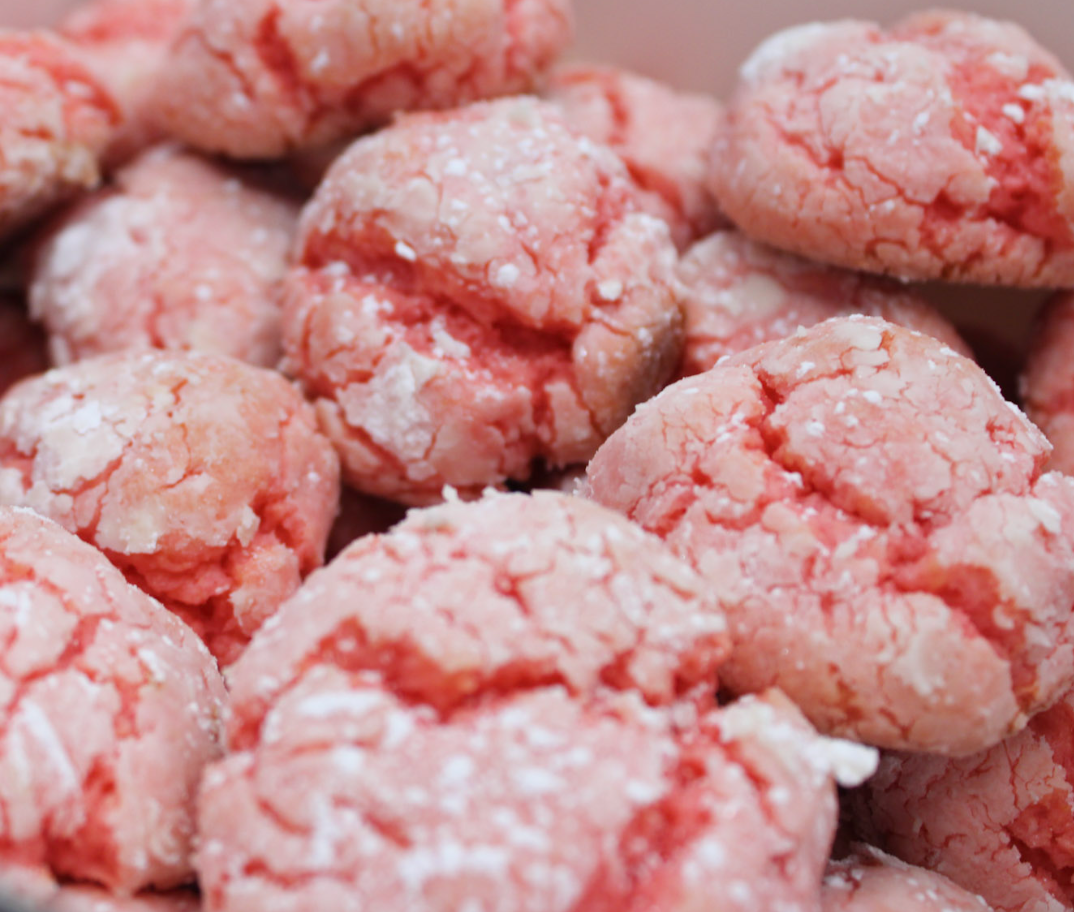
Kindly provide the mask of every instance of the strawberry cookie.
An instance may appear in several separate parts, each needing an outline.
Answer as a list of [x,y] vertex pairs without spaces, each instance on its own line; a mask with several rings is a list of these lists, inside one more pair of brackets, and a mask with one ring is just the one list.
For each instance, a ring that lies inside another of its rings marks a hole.
[[912,279],[941,279],[1033,287],[1074,286],[1074,83],[1060,64],[1016,25],[963,13],[927,12],[911,16],[887,32],[868,22],[845,21],[796,27],[766,40],[746,62],[713,156],[712,185],[725,213],[752,238],[825,262]]
[[174,41],[150,99],[158,122],[170,133],[197,148],[243,158],[275,158],[295,149],[317,147],[385,122],[397,111],[447,108],[483,98],[525,91],[552,63],[571,38],[570,0],[329,0],[310,4],[307,0],[195,0],[193,12]]
[[152,353],[98,357],[53,371],[19,385],[0,402],[0,503],[26,505],[52,518],[99,548],[132,580],[189,622],[223,663],[234,659],[252,633],[323,559],[326,540],[338,504],[338,463],[329,443],[316,431],[312,410],[281,375],[224,358],[195,353]]
[[641,193],[642,208],[667,222],[677,246],[681,249],[725,223],[707,183],[708,159],[722,119],[722,108],[715,100],[700,94],[681,93],[652,80],[619,69],[590,65],[573,65],[558,70],[551,76],[544,95],[562,108],[569,125],[595,141],[608,145],[622,158]]
[[30,322],[22,302],[0,294],[0,397],[18,381],[46,370],[49,365],[45,334]]
[[729,358],[708,372],[679,382],[640,408],[589,463],[587,494],[660,535],[702,572],[727,609],[734,645],[720,680],[736,693],[778,686],[794,699],[821,730],[891,747],[964,755],[988,746],[1023,727],[1028,717],[1049,705],[1074,679],[1074,479],[1043,471],[1050,449],[1042,434],[1002,396],[980,368],[935,339],[871,317],[838,318]]
[[190,857],[194,828],[194,796],[203,766],[217,757],[225,691],[214,661],[193,632],[147,595],[127,583],[99,552],[51,522],[25,510],[0,509],[0,640],[3,644],[0,683],[0,854],[6,867],[48,868],[56,877],[95,882],[123,894],[152,886],[166,889],[192,880]]
[[1028,415],[1044,432],[1054,447],[1050,467],[1074,475],[1074,356],[1074,293],[1061,293],[1052,298],[1038,314],[1024,371],[1020,379],[1020,391]]
[[686,337],[681,373],[688,376],[706,371],[723,358],[764,342],[789,336],[800,327],[809,327],[832,317],[858,313],[873,316],[932,335],[966,356],[969,350],[951,325],[918,294],[896,283],[809,262],[751,241],[736,230],[720,231],[691,247],[680,261],[679,276],[685,288]]
[[37,249],[29,295],[32,314],[48,328],[53,363],[64,364],[107,352],[141,348],[193,349],[226,355],[261,366],[275,367],[281,353],[279,288],[298,216],[298,204],[197,155],[167,146],[150,151],[117,173],[113,185],[80,202],[51,228]]
[[316,405],[321,426],[340,452],[346,482],[366,493],[410,503],[436,502],[445,484],[473,497],[485,487],[528,478],[536,462],[556,467],[585,462],[640,401],[652,395],[670,378],[680,356],[682,318],[674,277],[675,251],[663,222],[637,211],[634,188],[616,155],[569,130],[554,106],[525,97],[480,104],[449,113],[411,115],[357,143],[335,163],[301,218],[295,267],[285,288],[285,370],[298,379]]

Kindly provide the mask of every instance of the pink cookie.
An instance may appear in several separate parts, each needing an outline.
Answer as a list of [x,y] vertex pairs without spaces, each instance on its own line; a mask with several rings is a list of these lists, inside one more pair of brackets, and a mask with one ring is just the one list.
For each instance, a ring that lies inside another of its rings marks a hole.
[[48,328],[53,362],[63,364],[106,352],[140,348],[192,349],[223,354],[266,367],[275,367],[281,354],[279,288],[298,216],[298,204],[255,184],[251,179],[173,147],[161,147],[143,155],[117,174],[114,185],[79,203],[50,229],[37,252],[30,290],[31,312]]
[[56,876],[93,881],[125,894],[150,886],[168,888],[191,880],[194,797],[203,765],[219,756],[219,733],[225,690],[214,661],[191,630],[123,578],[101,554],[52,523],[28,511],[0,508],[0,642],[4,643],[0,676],[0,850],[5,865],[47,866]]
[[23,303],[0,294],[0,397],[17,382],[27,377],[43,372],[49,366],[44,332],[29,322]]
[[281,375],[219,357],[186,353],[150,353],[96,358],[53,371],[18,386],[0,402],[0,503],[27,505],[52,518],[101,549],[133,581],[186,619],[223,663],[233,660],[256,628],[297,588],[302,577],[320,564],[338,499],[338,462],[328,442],[315,429],[312,411]]
[[1024,731],[992,749],[960,760],[895,754],[883,758],[879,773],[855,798],[855,807],[870,837],[909,862],[935,869],[968,889],[978,892],[1001,912],[1064,912],[1074,906],[1074,692],[1068,693],[1050,709],[1034,717]]
[[818,728],[884,746],[963,755],[996,743],[1054,700],[1074,679],[1074,479],[1041,471],[1050,449],[1044,438],[1000,393],[976,365],[930,337],[870,317],[838,318],[732,357],[705,374],[682,381],[647,403],[603,446],[588,467],[589,495],[658,533],[701,571],[725,604],[735,645],[720,678],[735,693],[778,686],[797,702]]
[[701,689],[703,702],[711,703],[716,691],[716,671],[727,652],[727,624],[718,606],[706,595],[701,579],[656,539],[599,505],[551,491],[532,494],[493,495],[471,504],[454,503],[412,512],[387,535],[360,539],[303,586],[265,626],[230,673],[232,696],[231,746],[249,746],[266,711],[313,664],[336,661],[349,670],[377,669],[400,695],[446,710],[484,694],[555,683],[583,696],[605,686],[639,691],[650,703],[662,704]]
[[694,245],[680,261],[679,276],[685,287],[686,339],[682,369],[683,377],[705,372],[723,358],[760,343],[789,336],[800,327],[809,327],[832,317],[859,313],[882,318],[936,337],[964,355],[971,354],[952,326],[917,293],[897,284],[815,264],[753,242],[735,230],[721,231]]
[[1061,293],[1050,300],[1038,315],[1024,371],[1020,381],[1020,390],[1028,415],[1044,432],[1054,447],[1050,467],[1074,475],[1074,293]]
[[79,60],[72,46],[45,32],[0,31],[0,226],[0,237],[7,236],[61,200],[81,190],[95,186],[99,180],[98,158],[119,119],[115,103]]
[[557,70],[551,77],[544,95],[561,107],[571,127],[618,152],[640,190],[643,208],[668,223],[674,240],[681,249],[725,223],[707,183],[708,159],[723,115],[721,105],[705,95],[677,92],[655,81],[614,68],[589,65],[574,65]]
[[60,22],[59,31],[77,47],[82,58],[108,89],[118,104],[122,118],[105,154],[107,162],[121,162],[127,160],[160,138],[160,131],[152,125],[149,98],[169,45],[193,9],[195,0],[89,0],[80,4]]
[[1036,287],[1074,285],[1074,85],[1061,65],[1017,26],[962,13],[930,12],[912,16],[886,33],[871,23],[850,21],[802,26],[777,34],[760,46],[742,68],[740,85],[728,109],[726,127],[714,149],[711,183],[724,210],[750,237],[825,262],[913,279],[933,278]]
[[245,158],[276,158],[293,149],[315,147],[386,122],[394,112],[455,106],[477,99],[526,90],[570,40],[571,26],[570,0],[327,0],[313,4],[299,0],[195,0],[195,11],[174,43],[151,98],[157,119],[169,132],[198,148]]
[[439,719],[433,710],[397,699],[354,672],[322,665],[310,671],[273,706],[258,746],[233,754],[206,772],[199,804],[200,847],[197,863],[207,911],[311,909],[501,910],[505,912],[653,912],[657,910],[718,909],[723,912],[814,911],[836,814],[830,767],[846,748],[821,741],[782,698],[750,699],[723,711],[712,711],[679,730],[670,713],[643,708],[631,697],[596,705],[572,699],[559,687],[506,695]]
[[634,193],[624,168],[612,152],[570,132],[552,105],[525,98],[482,103],[453,113],[412,115],[357,143],[336,162],[301,218],[297,267],[288,281],[285,304],[285,369],[298,378],[317,405],[321,425],[341,454],[346,482],[367,493],[411,503],[436,501],[446,483],[470,497],[507,479],[526,479],[539,459],[555,467],[586,461],[605,437],[669,378],[680,355],[682,317],[674,285],[675,252],[662,222],[635,211]]
[[825,879],[822,897],[822,912],[991,912],[990,907],[979,897],[962,889],[942,876],[927,870],[910,866],[874,848],[861,845],[853,855],[830,863]]

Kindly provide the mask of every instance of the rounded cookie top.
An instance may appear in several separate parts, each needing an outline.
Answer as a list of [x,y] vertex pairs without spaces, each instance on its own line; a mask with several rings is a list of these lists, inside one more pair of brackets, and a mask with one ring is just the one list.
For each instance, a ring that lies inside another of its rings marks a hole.
[[661,535],[700,570],[724,601],[735,645],[720,674],[724,684],[739,692],[779,685],[821,729],[892,747],[964,754],[995,743],[1055,699],[1074,678],[1074,618],[1074,480],[1043,471],[1049,444],[976,365],[932,338],[868,317],[834,319],[732,357],[710,371],[677,383],[643,406],[600,450],[587,469],[589,495]]
[[273,158],[295,149],[319,146],[378,125],[398,111],[448,108],[482,98],[524,91],[568,43],[572,30],[570,0],[331,0],[311,5],[303,0],[197,0],[193,12],[175,40],[151,96],[156,120],[171,134],[197,148],[244,158]]
[[185,618],[223,662],[233,660],[252,633],[321,561],[338,500],[338,462],[330,445],[316,430],[311,409],[281,375],[224,358],[199,353],[151,353],[103,356],[53,370],[18,386],[0,402],[0,503],[26,505],[56,520],[102,550],[131,579]]
[[1024,286],[1065,286],[1074,282],[1074,87],[1062,66],[1016,25],[961,13],[930,12],[913,16],[886,32],[871,23],[849,21],[803,26],[778,34],[760,46],[746,63],[712,160],[711,181],[725,213],[753,238],[825,262],[913,279],[942,279]]
[[190,854],[194,831],[193,800],[203,766],[218,756],[225,690],[215,663],[195,634],[150,597],[126,582],[99,552],[51,522],[23,509],[0,508],[0,624],[3,670],[0,674],[0,801],[5,864],[46,866],[58,877],[96,882],[119,892],[179,885],[192,878]]

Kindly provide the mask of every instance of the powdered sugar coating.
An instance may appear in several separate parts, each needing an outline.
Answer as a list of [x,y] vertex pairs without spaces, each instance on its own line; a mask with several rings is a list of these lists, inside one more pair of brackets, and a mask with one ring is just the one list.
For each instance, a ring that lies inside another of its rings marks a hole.
[[4,646],[0,690],[0,833],[6,865],[46,865],[58,876],[93,881],[123,893],[151,886],[167,888],[191,880],[190,854],[194,828],[193,801],[202,766],[219,755],[220,720],[225,695],[223,682],[210,655],[192,631],[122,577],[100,553],[52,523],[28,511],[0,508],[0,627]]
[[0,397],[18,381],[46,370],[49,365],[44,333],[30,322],[22,302],[0,294]]
[[101,549],[126,575],[188,621],[222,662],[232,661],[252,633],[323,559],[325,543],[338,501],[338,463],[329,443],[316,430],[311,409],[280,375],[216,356],[158,352],[100,357],[58,369],[18,386],[0,402],[0,503],[26,505],[52,518]]
[[749,240],[736,230],[719,231],[690,248],[680,261],[678,273],[685,290],[686,337],[681,374],[687,376],[707,371],[723,358],[764,342],[789,336],[800,327],[809,327],[832,317],[857,313],[876,316],[936,337],[963,355],[971,353],[951,324],[914,291],[900,285],[802,260]]
[[543,94],[561,107],[569,124],[593,140],[608,145],[622,158],[639,189],[644,210],[668,223],[674,242],[681,249],[725,223],[706,181],[710,151],[723,117],[721,104],[706,95],[678,92],[656,81],[612,67],[592,65],[570,65],[554,71]]
[[322,145],[387,121],[394,112],[456,106],[478,99],[526,90],[569,41],[572,30],[570,0],[327,0],[312,5],[304,0],[197,0],[193,15],[174,43],[151,102],[158,120],[169,132],[197,148],[248,158],[278,157],[289,150]]
[[589,494],[659,534],[700,570],[724,601],[735,645],[720,674],[724,684],[741,693],[779,685],[819,728],[882,746],[964,754],[998,742],[1066,690],[1074,672],[1072,605],[1074,598],[1074,480],[1041,470],[1050,450],[1044,438],[999,392],[978,367],[937,341],[871,317],[838,318],[732,357],[707,373],[681,381],[645,405],[601,449],[588,466]]
[[98,157],[120,116],[112,99],[80,61],[71,45],[45,32],[0,31],[0,220],[0,236],[7,236],[62,199],[97,184],[99,177]]
[[1049,467],[1074,475],[1074,360],[1071,356],[1074,348],[1074,293],[1060,293],[1053,297],[1038,314],[1020,382],[1020,389],[1027,414],[1044,431],[1054,448]]
[[726,128],[713,151],[712,183],[725,213],[753,238],[825,262],[913,279],[933,278],[1038,287],[1071,285],[1074,278],[1074,85],[1059,63],[1016,25],[962,13],[930,12],[914,15],[886,33],[871,23],[847,21],[801,27],[774,37],[759,48],[743,68],[741,83],[727,111]]
[[146,153],[118,173],[112,185],[79,203],[48,231],[37,250],[30,289],[31,312],[48,328],[53,362],[60,365],[107,352],[146,348],[191,349],[222,354],[265,367],[275,367],[281,354],[279,288],[298,216],[298,204],[228,169],[175,147],[163,146]]
[[1068,692],[1057,704],[1033,718],[1025,730],[988,751],[957,760],[896,754],[884,757],[878,775],[855,798],[854,809],[866,832],[891,852],[907,860],[937,870],[969,890],[980,893],[994,908],[1003,912],[1062,912],[1074,904],[1072,840],[1074,836],[1074,753],[1071,749],[1071,733],[1074,729],[1074,693]]
[[511,478],[526,479],[537,459],[556,467],[585,461],[638,403],[654,393],[670,375],[680,354],[682,316],[674,286],[675,252],[662,222],[635,211],[634,190],[614,153],[570,132],[552,105],[524,98],[479,104],[447,114],[412,115],[357,143],[335,163],[301,218],[297,267],[288,280],[285,301],[285,370],[299,378],[318,410],[321,426],[340,452],[346,482],[364,492],[410,503],[435,502],[446,483],[468,496]]

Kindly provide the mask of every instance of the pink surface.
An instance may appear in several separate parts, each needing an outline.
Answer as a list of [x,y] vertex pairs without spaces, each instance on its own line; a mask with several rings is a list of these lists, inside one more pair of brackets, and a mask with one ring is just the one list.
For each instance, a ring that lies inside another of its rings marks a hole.
[[662,222],[636,211],[634,191],[622,164],[611,152],[569,131],[553,106],[526,98],[479,104],[447,114],[410,115],[350,148],[334,165],[301,218],[296,267],[286,287],[284,369],[299,379],[317,407],[321,426],[340,451],[346,481],[363,492],[411,503],[436,501],[445,483],[470,496],[508,479],[526,479],[538,459],[556,467],[586,461],[605,437],[669,378],[679,357],[682,319],[674,289],[675,252]]
[[227,359],[188,353],[151,353],[96,358],[47,373],[14,389],[0,404],[0,503],[27,505],[56,520],[102,550],[133,581],[164,602],[192,625],[223,663],[233,660],[252,633],[323,559],[325,543],[338,501],[338,463],[327,441],[316,432],[311,409],[280,375]]
[[25,511],[0,508],[0,640],[4,643],[0,679],[0,850],[7,865],[46,865],[59,876],[95,881],[123,893],[150,886],[169,887],[189,881],[194,795],[203,765],[217,756],[225,687],[214,662],[194,633],[138,589],[129,585],[101,554],[52,523]]
[[0,397],[15,383],[27,377],[44,371],[49,366],[45,335],[30,322],[25,308],[21,302],[10,297],[0,296]]
[[749,236],[823,261],[915,279],[937,278],[1025,286],[1060,286],[1074,281],[1074,125],[1074,86],[1059,63],[1016,26],[961,14],[926,13],[910,18],[886,33],[869,23],[850,21],[801,27],[770,38],[747,61],[713,156],[712,184],[725,211]]
[[1029,416],[1046,434],[1054,447],[1050,464],[1054,469],[1074,475],[1074,356],[1074,294],[1060,293],[1050,300],[1038,315],[1020,385],[1023,400]]
[[779,685],[823,731],[851,736],[882,746],[962,754],[996,743],[1057,697],[1074,677],[1074,541],[1074,481],[1056,473],[1041,474],[1050,449],[1040,432],[1006,402],[977,366],[931,338],[868,317],[837,319],[733,357],[707,373],[679,382],[645,405],[600,450],[588,467],[589,495],[658,533],[700,570],[726,605],[735,647],[720,673],[723,684],[740,693]]
[[281,354],[279,289],[298,215],[297,203],[256,184],[251,177],[166,145],[145,153],[117,174],[112,185],[76,205],[48,230],[36,251],[30,291],[31,312],[48,328],[53,363],[61,364],[112,351],[149,348],[190,349],[226,355],[265,367],[275,367]]
[[176,40],[150,102],[161,126],[193,146],[239,157],[278,157],[289,150],[320,145],[386,122],[397,111],[450,107],[485,97],[524,91],[553,61],[571,37],[570,0],[331,0],[310,5],[307,0],[197,0],[193,14]]

